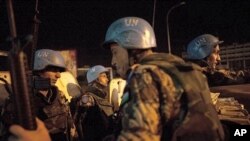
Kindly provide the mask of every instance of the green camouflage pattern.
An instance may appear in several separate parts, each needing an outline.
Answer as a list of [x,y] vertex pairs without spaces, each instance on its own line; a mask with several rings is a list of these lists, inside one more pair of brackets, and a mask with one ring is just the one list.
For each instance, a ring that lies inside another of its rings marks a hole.
[[[122,124],[123,128],[119,137],[118,140],[160,140],[161,134],[161,126],[159,108],[160,108],[159,99],[159,91],[153,78],[151,72],[152,71],[160,76],[160,81],[165,82],[161,84],[164,92],[169,94],[166,98],[168,102],[164,110],[166,114],[168,119],[170,119],[175,108],[173,103],[177,102],[175,97],[176,91],[172,80],[169,75],[165,74],[162,70],[155,66],[152,66],[153,68],[147,66],[141,66],[135,69],[134,74],[130,81],[129,85],[130,95],[130,99],[128,103],[124,105],[123,110],[124,116],[123,114]],[[146,68],[148,67],[148,71]]]
[[217,141],[222,140],[224,136],[223,130],[216,112],[215,108],[212,103],[206,77],[201,72],[199,67],[192,64],[187,64],[180,58],[171,55],[163,54],[154,54],[144,58],[140,63],[144,65],[136,65],[129,76],[131,76],[128,80],[129,100],[123,107],[123,114],[122,124],[123,128],[117,140],[186,140],[199,141],[201,140],[206,141],[210,140]]

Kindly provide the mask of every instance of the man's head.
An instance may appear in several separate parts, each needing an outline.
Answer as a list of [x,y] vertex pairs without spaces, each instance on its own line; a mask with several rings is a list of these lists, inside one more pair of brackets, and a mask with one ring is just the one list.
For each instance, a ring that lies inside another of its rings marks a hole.
[[53,50],[47,49],[40,49],[35,52],[34,65],[33,70],[34,74],[39,76],[43,78],[47,78],[51,80],[51,84],[54,85],[56,82],[59,77],[60,79],[60,72],[61,72],[65,71],[66,67],[64,58],[62,56],[59,52]]
[[[144,50],[148,50],[152,48],[156,47],[156,42],[155,35],[154,31],[152,27],[146,20],[136,17],[125,17],[120,19],[119,19],[112,23],[109,27],[106,33],[105,41],[103,46],[106,48],[110,48],[112,52],[112,65],[115,66],[119,74],[120,74],[123,78],[126,73],[127,69],[129,68],[128,64],[132,65],[131,61],[139,58],[136,58],[137,54]],[[123,59],[120,59],[120,58],[122,54]],[[137,50],[142,50],[140,51]],[[132,57],[133,59],[130,58]]]
[[199,36],[194,39],[188,44],[187,49],[188,59],[201,60],[205,60],[211,69],[215,69],[216,65],[220,62],[220,58],[219,51],[220,51],[219,44],[223,43],[223,41],[219,41],[219,39],[214,36],[210,34],[204,34]]
[[108,86],[109,81],[108,77],[106,73],[109,72],[107,71],[109,70],[104,67],[100,65],[98,65],[91,67],[87,72],[87,78],[88,84],[95,82],[96,82],[104,86]]

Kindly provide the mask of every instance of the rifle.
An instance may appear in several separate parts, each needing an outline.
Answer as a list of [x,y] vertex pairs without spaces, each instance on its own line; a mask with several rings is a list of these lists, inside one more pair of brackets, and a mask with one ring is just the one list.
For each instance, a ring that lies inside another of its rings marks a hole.
[[31,101],[32,95],[31,96],[32,91],[30,85],[32,84],[30,80],[31,80],[28,73],[28,63],[26,55],[21,49],[20,46],[20,42],[17,38],[15,23],[13,7],[12,2],[12,0],[6,0],[7,10],[10,29],[11,39],[11,44],[12,48],[9,52],[8,57],[10,66],[11,80],[11,84],[13,92],[10,97],[12,99],[15,112],[14,111],[15,116],[14,116],[16,124],[20,124],[23,128],[27,129],[32,130],[36,129],[36,125],[35,118],[33,113]]
[[29,47],[30,51],[31,52],[27,52],[27,55],[31,57],[29,57],[30,70],[34,69],[33,68],[34,53],[37,47],[38,34],[39,26],[39,25],[41,22],[38,18],[39,11],[38,8],[38,1],[40,0],[36,0],[35,7],[35,14],[33,18],[33,24],[32,29],[33,41],[30,48]]

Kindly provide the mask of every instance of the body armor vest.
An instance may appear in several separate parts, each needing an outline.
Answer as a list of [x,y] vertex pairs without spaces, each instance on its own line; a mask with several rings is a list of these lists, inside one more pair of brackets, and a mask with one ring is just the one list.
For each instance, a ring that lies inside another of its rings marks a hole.
[[100,89],[93,87],[92,87],[88,89],[87,92],[89,94],[93,97],[95,101],[98,106],[106,115],[107,116],[109,116],[113,114],[113,107],[110,103],[108,98],[106,98],[107,96],[105,95],[109,94],[104,92],[106,91],[101,91]]
[[50,95],[49,98],[46,98],[39,93],[38,91],[36,95],[35,94],[35,98],[36,110],[37,116],[45,122],[45,125],[48,129],[51,134],[61,132],[65,132],[68,123],[67,123],[71,117],[70,118],[69,108],[67,104],[66,98],[64,97],[63,96],[57,88],[54,88],[49,90],[51,91],[47,94]]

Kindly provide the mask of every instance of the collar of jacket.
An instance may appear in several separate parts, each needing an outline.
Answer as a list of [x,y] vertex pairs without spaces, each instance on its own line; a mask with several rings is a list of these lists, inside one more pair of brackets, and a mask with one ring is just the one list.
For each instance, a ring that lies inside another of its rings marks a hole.
[[99,97],[104,98],[107,96],[107,92],[108,92],[107,88],[104,88],[98,85],[98,83],[93,83],[92,85],[88,86],[86,92],[89,92],[94,94]]

